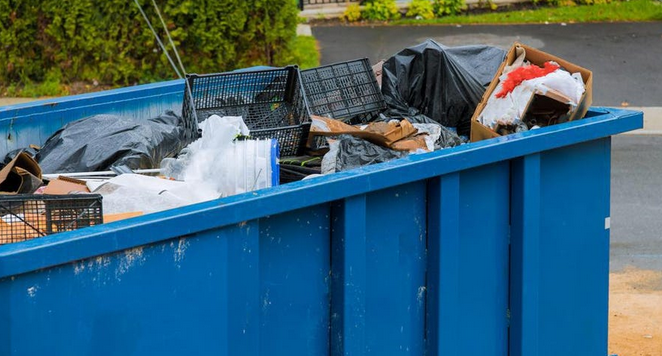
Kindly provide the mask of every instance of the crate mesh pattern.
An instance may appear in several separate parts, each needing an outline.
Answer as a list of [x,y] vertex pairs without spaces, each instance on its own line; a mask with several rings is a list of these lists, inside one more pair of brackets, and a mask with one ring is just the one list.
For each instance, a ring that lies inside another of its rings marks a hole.
[[301,74],[311,114],[342,120],[351,124],[365,123],[373,120],[387,107],[380,90],[374,73],[368,59],[363,59],[343,62],[302,71]]
[[0,245],[28,240],[60,232],[70,231],[103,223],[102,200],[101,194],[77,194],[75,195],[0,195]]
[[210,115],[229,116],[241,116],[254,138],[275,139],[279,141],[281,156],[296,155],[303,152],[310,127],[310,116],[298,68],[293,66],[283,68],[265,70],[202,75],[191,74],[187,76],[183,113],[185,120],[199,122],[206,120]]

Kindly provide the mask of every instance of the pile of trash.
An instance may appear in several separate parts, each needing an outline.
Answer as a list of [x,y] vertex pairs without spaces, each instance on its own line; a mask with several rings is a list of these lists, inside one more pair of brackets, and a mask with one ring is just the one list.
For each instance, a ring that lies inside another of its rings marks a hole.
[[[508,52],[491,46],[446,47],[430,40],[403,50],[372,67],[366,58],[300,71],[296,67],[192,76],[187,80],[181,116],[170,110],[157,117],[142,120],[108,115],[96,115],[69,123],[57,131],[40,147],[33,146],[7,154],[0,176],[0,244],[132,217],[343,171],[400,158],[450,148],[480,140],[539,128],[583,117],[590,103],[592,78],[589,71],[535,49],[516,43]],[[55,226],[53,220],[61,211],[51,207],[63,197],[90,203],[77,209],[76,218]],[[28,195],[37,202],[29,213],[17,198]]]

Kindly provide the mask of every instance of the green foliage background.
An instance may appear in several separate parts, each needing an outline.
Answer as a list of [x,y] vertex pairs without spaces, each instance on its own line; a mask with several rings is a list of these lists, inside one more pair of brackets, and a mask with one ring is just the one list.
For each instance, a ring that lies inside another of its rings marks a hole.
[[[33,82],[44,83],[65,83],[77,81],[96,81],[101,84],[114,85],[127,85],[175,77],[175,73],[162,52],[133,0],[0,0],[0,87],[19,84],[26,86]],[[295,40],[298,15],[295,0],[156,0],[188,72],[204,73],[225,71],[252,65],[286,65],[278,61],[291,60],[290,51]],[[150,0],[139,0],[164,43],[169,44]]]

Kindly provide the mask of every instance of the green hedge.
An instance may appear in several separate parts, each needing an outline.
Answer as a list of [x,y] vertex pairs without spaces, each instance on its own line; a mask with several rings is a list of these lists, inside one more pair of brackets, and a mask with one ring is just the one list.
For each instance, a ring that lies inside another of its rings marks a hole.
[[[0,87],[18,83],[96,81],[102,84],[125,85],[175,77],[175,73],[162,52],[133,0],[0,0]],[[278,63],[289,51],[296,36],[297,12],[295,0],[156,0],[188,72],[206,73],[224,71],[252,65],[282,65],[288,63]],[[139,0],[166,45],[166,37],[150,0]]]

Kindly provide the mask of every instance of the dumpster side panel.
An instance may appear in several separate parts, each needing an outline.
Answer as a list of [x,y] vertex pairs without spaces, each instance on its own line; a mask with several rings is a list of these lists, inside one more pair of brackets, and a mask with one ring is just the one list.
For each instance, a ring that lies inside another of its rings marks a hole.
[[[330,212],[328,204],[324,204],[260,219],[260,245],[259,278],[260,298],[259,303],[260,355],[328,355],[329,345],[329,285],[330,263]],[[248,353],[231,353],[231,355]],[[245,281],[249,284],[255,282]]]
[[0,278],[0,355],[11,355],[11,337],[12,321],[10,313],[12,308],[10,294],[10,283],[11,277],[6,278]]
[[108,114],[139,119],[147,119],[155,117],[167,110],[172,110],[181,115],[184,84],[183,79],[161,83],[111,90],[98,94],[89,94],[45,100],[38,105],[31,103],[0,108],[0,133],[2,137],[0,145],[0,156],[4,156],[9,151],[20,148],[24,148],[32,144],[41,146],[54,132],[66,124],[73,121],[96,114]]
[[[509,192],[510,166],[508,161],[464,171],[460,177],[460,192],[461,196],[460,215],[460,233],[461,239],[459,252],[460,274],[458,299],[463,313],[458,326],[463,332],[460,338],[458,355],[488,355],[503,356],[507,355],[508,301],[508,277],[509,209],[510,199]],[[475,333],[479,333],[481,342],[475,342]]]
[[424,350],[426,244],[426,183],[421,181],[348,198],[337,203],[333,211],[332,258],[333,281],[332,298],[331,355],[421,355]]
[[366,284],[366,355],[422,355],[424,350],[426,244],[426,183],[422,181],[375,192],[367,196],[366,243],[367,277]]
[[610,138],[604,138],[523,158],[516,164],[520,167],[514,170],[513,190],[514,202],[513,218],[519,226],[513,233],[513,292],[513,332],[510,336],[514,355],[606,355],[607,348],[609,228]]
[[73,355],[215,354],[222,355],[247,354],[281,354],[286,355],[325,354],[328,350],[328,321],[329,228],[328,207],[324,205],[287,213],[128,250],[21,275],[2,281],[2,295],[8,295],[9,303],[3,303],[2,319],[10,319],[2,325],[11,327],[2,335],[3,347],[11,347],[7,355],[45,355],[57,350]]
[[72,355],[90,355],[189,354],[224,354],[227,341],[228,317],[227,309],[228,287],[224,280],[228,272],[228,264],[222,262],[228,254],[226,232],[238,239],[246,231],[230,229],[226,231],[212,231],[189,238],[176,239],[149,246],[145,246],[17,276],[10,282],[11,328],[9,336],[12,349],[10,355],[45,355],[57,350]]
[[509,224],[509,191],[510,163],[506,161],[444,176],[430,181],[430,209],[428,239],[429,256],[428,287],[428,355],[508,355],[508,246]]

